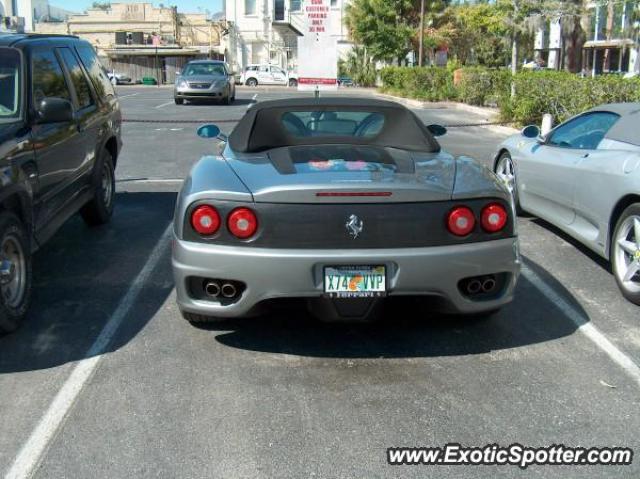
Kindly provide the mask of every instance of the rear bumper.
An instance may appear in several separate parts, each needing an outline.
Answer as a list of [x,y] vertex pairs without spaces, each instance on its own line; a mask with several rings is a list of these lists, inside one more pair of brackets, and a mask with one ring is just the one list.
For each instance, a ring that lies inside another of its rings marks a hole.
[[[244,316],[263,300],[279,298],[310,298],[323,296],[323,267],[329,265],[386,265],[389,296],[435,296],[443,299],[448,311],[466,314],[478,313],[498,308],[511,301],[520,270],[520,262],[517,237],[479,243],[421,248],[343,250],[289,250],[211,245],[180,240],[174,237],[172,261],[179,309],[191,313],[222,317]],[[192,277],[230,280],[244,283],[246,287],[238,299],[231,304],[196,297],[190,289],[188,280]],[[464,295],[458,285],[461,280],[470,277],[504,272],[506,280],[502,288],[491,299],[473,300]]]

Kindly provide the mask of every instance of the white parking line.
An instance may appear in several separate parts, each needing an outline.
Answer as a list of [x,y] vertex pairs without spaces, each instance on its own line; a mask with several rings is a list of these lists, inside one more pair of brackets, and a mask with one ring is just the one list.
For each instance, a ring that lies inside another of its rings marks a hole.
[[258,93],[257,93],[253,95],[250,102],[247,106],[247,110],[251,108],[257,101],[256,100],[258,96]]
[[122,299],[95,341],[87,352],[84,359],[78,362],[68,378],[62,386],[26,442],[21,449],[11,467],[5,475],[5,479],[25,479],[31,477],[74,404],[86,383],[91,378],[111,340],[135,303],[150,276],[170,245],[169,238],[172,227],[170,223],[157,243],[139,274],[134,280],[126,295]]
[[130,94],[118,96],[118,99],[121,99],[134,96],[139,95],[139,93],[132,93],[134,94]]
[[172,104],[175,102],[173,101],[169,101],[171,102],[167,102],[162,104],[155,107],[157,109],[159,109]]
[[640,367],[632,359],[619,349],[602,333],[577,310],[563,298],[549,285],[538,275],[526,266],[523,266],[522,272],[523,276],[541,292],[547,299],[553,303],[577,326],[578,330],[590,340],[626,372],[640,385]]

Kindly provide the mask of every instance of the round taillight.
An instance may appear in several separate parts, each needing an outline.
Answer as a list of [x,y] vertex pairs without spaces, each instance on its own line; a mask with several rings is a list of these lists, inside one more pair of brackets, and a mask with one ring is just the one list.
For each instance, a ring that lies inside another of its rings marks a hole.
[[508,218],[508,214],[505,208],[501,205],[497,203],[488,204],[482,211],[481,218],[481,223],[484,230],[490,233],[494,233],[502,230],[506,225]]
[[191,216],[191,224],[195,231],[201,235],[208,236],[212,235],[217,232],[220,226],[221,222],[220,216],[218,212],[214,207],[207,205],[201,205],[194,209]]
[[227,219],[227,225],[230,232],[238,238],[245,239],[254,235],[258,227],[258,221],[256,215],[251,209],[245,208],[237,208],[230,213]]
[[476,220],[473,212],[467,207],[461,206],[455,208],[449,213],[447,225],[450,232],[455,235],[460,236],[466,236],[474,229]]

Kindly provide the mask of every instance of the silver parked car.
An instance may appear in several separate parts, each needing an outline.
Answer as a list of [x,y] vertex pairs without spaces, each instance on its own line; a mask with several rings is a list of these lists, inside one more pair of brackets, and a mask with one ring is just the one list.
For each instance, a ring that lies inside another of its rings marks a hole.
[[511,137],[501,144],[495,157],[494,170],[512,192],[517,207],[552,223],[606,259],[610,260],[617,283],[625,297],[636,304],[640,304],[640,103],[601,105],[560,124],[543,137],[536,126],[528,126],[519,134]]
[[185,100],[212,99],[217,99],[228,105],[232,103],[235,99],[235,79],[225,63],[221,61],[207,60],[197,60],[187,63],[181,73],[176,79],[174,90],[174,98],[176,104],[183,104]]
[[194,166],[179,195],[174,222],[173,268],[179,309],[189,321],[207,321],[216,317],[236,317],[250,314],[267,301],[283,298],[306,298],[313,312],[325,318],[366,317],[387,296],[430,297],[435,308],[463,314],[490,313],[511,301],[520,266],[510,194],[492,172],[470,158],[455,158],[441,149],[435,138],[447,131],[438,125],[425,126],[411,111],[396,103],[356,98],[301,98],[261,102],[250,108],[227,139],[214,124],[200,127],[200,137],[221,137],[226,143],[221,156],[205,156]]

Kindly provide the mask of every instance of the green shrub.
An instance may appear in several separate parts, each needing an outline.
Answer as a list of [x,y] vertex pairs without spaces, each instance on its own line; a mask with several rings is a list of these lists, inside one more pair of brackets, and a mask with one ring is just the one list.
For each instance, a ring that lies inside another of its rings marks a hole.
[[[456,88],[453,84],[453,71],[445,68],[431,67],[418,68],[404,67],[386,67],[380,72],[384,91],[396,95],[430,101],[457,100],[474,105],[499,105],[502,120],[509,121],[522,125],[529,124],[540,124],[543,114],[550,113],[554,118],[556,124],[584,111],[604,103],[627,102],[640,102],[640,78],[626,79],[616,75],[598,76],[594,78],[582,78],[575,74],[554,71],[520,72],[513,77],[509,71],[504,69],[489,69],[485,67],[463,67],[460,83]],[[511,98],[511,89],[512,77],[516,94]]]
[[576,75],[564,72],[546,71],[548,72],[526,72],[518,73],[515,77],[515,96],[507,102],[500,105],[503,118],[512,120],[520,124],[539,124],[544,113],[550,113],[554,118],[554,123],[558,123],[595,106],[606,103],[640,101],[640,79],[625,79],[619,76],[598,76],[594,78],[581,78]]
[[457,97],[457,92],[453,84],[453,79],[452,74],[445,69],[436,67],[385,67],[380,73],[384,91],[400,96],[428,101],[440,101],[454,99]]
[[468,67],[462,69],[462,75],[460,83],[457,86],[459,99],[465,103],[482,106],[487,105],[500,105],[509,96],[510,92],[511,73],[507,70],[503,69],[491,69],[484,67]]

